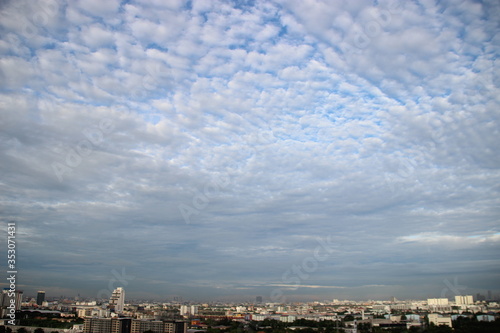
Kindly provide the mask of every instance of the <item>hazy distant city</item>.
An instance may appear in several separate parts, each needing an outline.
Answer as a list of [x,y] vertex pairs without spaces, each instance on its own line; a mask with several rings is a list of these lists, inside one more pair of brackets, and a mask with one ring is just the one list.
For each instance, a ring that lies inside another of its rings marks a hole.
[[[433,298],[425,300],[399,300],[394,297],[384,301],[357,301],[333,299],[324,301],[283,303],[266,302],[262,296],[256,296],[254,302],[241,302],[225,303],[221,302],[199,303],[187,301],[180,298],[161,302],[157,301],[128,301],[124,287],[117,287],[111,294],[110,299],[102,299],[47,297],[45,291],[38,291],[36,297],[25,296],[18,290],[17,295],[20,301],[16,309],[16,323],[17,333],[22,328],[27,332],[42,333],[41,329],[60,330],[70,333],[141,333],[248,332],[288,332],[292,331],[307,332],[451,332],[453,328],[459,332],[496,332],[500,327],[500,307],[497,295],[494,300],[491,293],[484,295],[456,295],[451,301],[447,298]],[[2,293],[1,307],[2,317],[9,317],[8,289]]]
[[1,318],[0,333],[185,333],[396,332],[499,332],[498,305],[500,293],[500,0],[0,0],[0,178]]

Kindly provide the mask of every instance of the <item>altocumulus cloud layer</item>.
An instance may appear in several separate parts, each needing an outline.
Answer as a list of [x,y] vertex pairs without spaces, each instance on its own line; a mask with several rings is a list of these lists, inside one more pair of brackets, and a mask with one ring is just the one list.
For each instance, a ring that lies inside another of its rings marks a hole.
[[[165,298],[177,294],[189,299],[239,298],[296,299],[438,297],[500,289],[499,158],[499,3],[495,1],[417,1],[413,2],[323,1],[226,1],[92,0],[70,1],[0,1],[1,212],[4,234],[7,222],[15,220],[18,230],[19,287],[29,294],[44,288],[49,296],[70,295],[104,296],[109,286],[125,285],[128,296]],[[114,284],[116,272],[129,276]]]

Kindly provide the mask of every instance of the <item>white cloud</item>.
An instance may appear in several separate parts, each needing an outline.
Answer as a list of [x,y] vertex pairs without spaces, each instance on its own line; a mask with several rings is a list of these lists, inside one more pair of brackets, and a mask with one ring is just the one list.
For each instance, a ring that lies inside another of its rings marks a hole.
[[24,59],[17,57],[5,57],[0,60],[0,74],[2,77],[2,87],[9,89],[18,89],[23,88],[25,84],[29,79],[33,77],[33,71],[32,67],[30,63]]
[[114,37],[112,32],[107,30],[106,28],[98,24],[94,24],[96,25],[85,26],[80,33],[81,34],[81,38],[85,46],[89,46],[90,48],[95,49],[102,47],[114,47]]
[[428,232],[426,233],[422,233],[405,236],[398,238],[398,241],[405,243],[437,244],[443,248],[447,248],[451,247],[460,249],[474,247],[483,245],[486,243],[498,243],[500,240],[500,235],[499,233],[484,235],[478,235],[464,236],[445,234],[438,232]]

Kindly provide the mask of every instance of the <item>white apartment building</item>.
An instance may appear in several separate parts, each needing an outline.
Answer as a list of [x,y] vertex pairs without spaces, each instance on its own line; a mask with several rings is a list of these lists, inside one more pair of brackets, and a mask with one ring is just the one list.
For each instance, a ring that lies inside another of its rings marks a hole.
[[469,295],[465,296],[455,296],[455,301],[456,305],[466,305],[473,304],[473,297],[472,295]]
[[428,315],[429,323],[432,323],[437,326],[442,325],[446,325],[450,327],[452,327],[452,318],[450,317],[443,317],[438,314],[430,314]]
[[198,313],[198,305],[181,305],[180,310],[180,315],[186,316],[189,315],[197,315]]
[[435,298],[431,299],[427,299],[427,304],[430,305],[448,305],[448,301],[449,302],[447,298]]
[[111,309],[113,309],[115,313],[119,313],[123,312],[125,299],[125,292],[123,288],[121,287],[117,287],[113,292],[110,298],[109,304]]

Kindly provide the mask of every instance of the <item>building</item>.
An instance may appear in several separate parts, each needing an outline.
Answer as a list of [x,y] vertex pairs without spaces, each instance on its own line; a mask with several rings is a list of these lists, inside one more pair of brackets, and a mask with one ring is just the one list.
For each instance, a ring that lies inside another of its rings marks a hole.
[[143,320],[133,319],[130,333],[143,333],[146,331],[152,331],[155,333],[187,333],[187,323],[183,321],[159,321]]
[[111,328],[111,333],[130,333],[131,331],[131,327],[132,319],[126,318],[112,318],[111,323],[112,323]]
[[245,306],[236,306],[236,312],[239,313],[243,313],[247,312],[247,307]]
[[484,321],[491,322],[495,321],[495,316],[491,315],[477,315],[476,317],[478,321]]
[[196,305],[190,305],[192,306],[186,305],[182,305],[180,308],[180,315],[185,316],[187,316],[192,315],[190,316],[197,315],[198,313],[198,306]]
[[123,288],[121,287],[117,287],[113,292],[110,298],[109,305],[110,309],[116,313],[120,313],[123,312],[125,300],[125,292]]
[[435,298],[433,299],[427,299],[427,304],[430,305],[448,305],[448,299],[446,298]]
[[83,333],[143,333],[147,331],[151,331],[157,333],[187,333],[187,323],[183,321],[175,321],[145,320],[126,318],[120,318],[116,317],[112,318],[105,318],[87,317],[84,321]]
[[473,297],[472,295],[469,295],[465,296],[455,296],[455,301],[456,305],[466,305],[473,304]]
[[91,318],[89,317],[84,319],[84,328],[83,332],[86,333],[110,333],[111,331],[111,318]]
[[12,303],[11,299],[15,299],[13,311],[16,312],[14,311],[20,310],[21,306],[22,299],[23,293],[22,291],[16,290],[12,293],[9,288],[4,288],[1,293],[0,296],[0,318],[2,318],[6,317],[9,312],[10,312],[12,308],[8,308],[10,307]]
[[128,318],[96,318],[88,317],[84,319],[84,323],[83,332],[86,333],[130,333],[131,329],[131,325],[132,319]]
[[38,291],[37,296],[37,300],[36,302],[38,306],[42,306],[44,301],[45,301],[45,291]]
[[280,317],[280,321],[283,322],[291,323],[295,321],[296,319],[297,321],[297,317],[293,315],[283,315]]
[[103,309],[97,306],[80,306],[76,308],[77,317],[81,318],[90,317],[95,317],[99,318],[110,317],[110,310],[108,309]]
[[4,288],[0,297],[0,305],[3,309],[3,307],[8,307],[11,303],[11,299],[14,298],[15,300],[15,310],[20,310],[22,301],[23,292],[18,290],[13,291],[15,292],[10,292],[10,288]]
[[389,305],[377,304],[376,304],[372,306],[372,308],[373,312],[384,313],[390,312],[390,307]]
[[444,325],[448,325],[446,326],[452,327],[452,318],[450,317],[443,317],[438,314],[428,314],[429,324],[431,324],[431,323],[437,326]]
[[407,314],[405,315],[408,321],[419,322],[420,322],[420,315],[416,314]]

